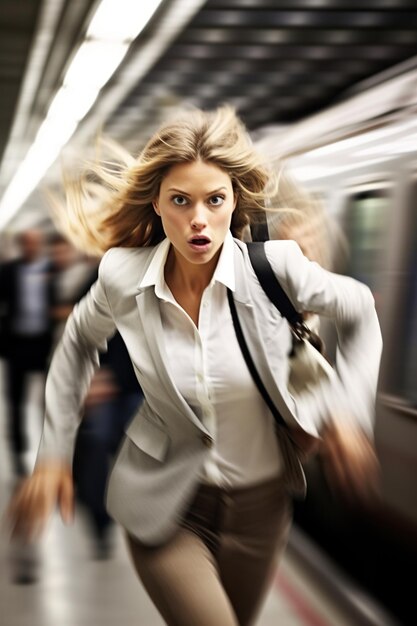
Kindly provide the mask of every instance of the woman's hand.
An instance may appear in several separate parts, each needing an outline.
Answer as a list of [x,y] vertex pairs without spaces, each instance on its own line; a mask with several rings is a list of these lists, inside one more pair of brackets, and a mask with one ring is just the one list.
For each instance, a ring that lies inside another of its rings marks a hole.
[[19,537],[26,540],[32,540],[38,537],[42,533],[57,504],[63,520],[66,524],[72,521],[74,506],[74,494],[72,473],[71,466],[61,461],[49,460],[41,462],[37,465],[32,475],[26,479],[20,484],[9,505],[6,515],[11,528],[11,533],[13,538]]
[[320,457],[324,473],[329,486],[333,490],[349,500],[361,500],[364,504],[373,501],[379,492],[380,469],[375,450],[373,444],[359,425],[350,421],[336,420],[324,428],[320,448]]

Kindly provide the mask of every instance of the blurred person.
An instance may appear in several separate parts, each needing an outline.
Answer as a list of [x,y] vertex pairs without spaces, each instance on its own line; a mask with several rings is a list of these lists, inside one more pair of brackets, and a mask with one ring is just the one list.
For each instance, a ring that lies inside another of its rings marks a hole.
[[[110,468],[127,426],[141,403],[143,395],[121,334],[117,332],[108,342],[106,352],[100,355],[100,367],[95,373],[84,406],[83,420],[78,430],[75,448],[73,469],[78,498],[86,510],[93,541],[94,555],[100,559],[110,557],[112,548],[111,533],[113,524],[105,505],[105,491]],[[91,257],[89,261],[89,270],[84,276],[84,284],[79,288],[75,298],[76,303],[85,294],[98,277],[98,259]]]
[[126,428],[140,406],[143,396],[124,343],[118,332],[109,340],[107,352],[100,359],[100,368],[95,374],[85,403],[83,419],[78,431],[75,448],[73,469],[78,498],[85,509],[91,532],[95,557],[101,559],[111,557],[112,547],[112,533],[113,521],[105,507],[105,495],[107,482],[110,469]]
[[[274,271],[297,309],[331,317],[338,329],[337,373],[333,383],[296,401],[287,390],[291,335],[288,327],[256,280],[242,236],[246,225],[263,218],[274,173],[254,150],[243,125],[229,106],[207,113],[196,110],[166,124],[153,136],[137,159],[126,157],[125,167],[98,166],[84,188],[68,188],[68,225],[75,244],[104,254],[96,283],[74,309],[52,361],[47,384],[46,419],[35,469],[10,504],[9,514],[15,536],[36,537],[58,503],[64,520],[70,520],[73,513],[72,456],[82,403],[106,341],[117,329],[123,338],[145,398],[140,410],[131,422],[110,475],[107,491],[108,512],[124,527],[133,563],[144,585],[167,624],[184,626],[253,625],[287,540],[291,522],[293,494],[305,491],[298,446],[308,448],[318,440],[323,429],[333,429],[343,440],[339,453],[342,482],[357,490],[370,487],[372,463],[362,445],[363,430],[372,436],[372,420],[381,349],[380,330],[370,289],[353,279],[333,274],[307,259],[294,241],[267,241],[266,253]],[[293,442],[283,439],[248,370],[237,341],[227,301],[227,287],[233,292],[243,330],[269,393],[291,429]]]
[[2,352],[5,359],[5,367],[8,420],[8,427],[14,473],[17,477],[25,475],[27,471],[25,464],[24,455],[28,447],[27,435],[24,423],[26,392],[29,375],[35,372],[45,375],[52,343],[53,328],[52,311],[54,303],[54,292],[51,277],[51,265],[45,251],[45,237],[40,229],[31,229],[20,233],[17,238],[20,253],[19,257],[3,264],[0,268],[0,308],[2,315]]
[[54,346],[57,344],[63,332],[66,321],[75,304],[85,292],[83,288],[85,284],[86,278],[91,273],[91,264],[85,255],[81,254],[64,236],[59,233],[55,233],[49,239],[49,249],[52,266],[52,276],[55,297],[52,311],[52,315],[54,322]]

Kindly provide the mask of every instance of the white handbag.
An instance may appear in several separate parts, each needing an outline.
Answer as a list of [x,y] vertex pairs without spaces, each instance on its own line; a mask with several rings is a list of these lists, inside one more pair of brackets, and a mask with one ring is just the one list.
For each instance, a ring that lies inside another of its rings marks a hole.
[[252,242],[247,244],[250,260],[259,281],[267,296],[289,323],[293,338],[293,348],[290,357],[290,366],[288,386],[290,393],[295,396],[299,394],[310,390],[321,383],[332,379],[335,375],[335,371],[324,355],[323,343],[316,332],[318,319],[317,315],[309,315],[306,320],[294,307],[278,281],[267,259],[263,242]]
[[318,336],[313,326],[316,323],[317,317],[313,316],[307,320],[303,321],[301,326],[294,330],[291,325],[293,337],[293,349],[290,358],[290,368],[288,386],[291,395],[295,396],[304,392],[312,391],[317,385],[323,382],[330,381],[335,375],[335,371],[323,353],[323,345]]

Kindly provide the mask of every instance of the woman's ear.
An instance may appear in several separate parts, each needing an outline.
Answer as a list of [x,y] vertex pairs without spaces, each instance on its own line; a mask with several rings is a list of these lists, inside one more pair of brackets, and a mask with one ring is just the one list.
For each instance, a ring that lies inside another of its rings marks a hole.
[[152,202],[153,207],[155,212],[158,216],[160,216],[160,212],[158,206],[158,201],[156,197]]

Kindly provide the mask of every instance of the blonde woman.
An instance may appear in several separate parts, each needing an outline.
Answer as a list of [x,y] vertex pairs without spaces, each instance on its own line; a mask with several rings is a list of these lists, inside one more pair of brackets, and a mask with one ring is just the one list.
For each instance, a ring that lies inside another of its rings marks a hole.
[[265,248],[272,267],[297,309],[326,315],[334,319],[339,335],[338,377],[333,386],[294,402],[287,389],[288,363],[291,341],[289,328],[265,295],[251,268],[246,246],[239,238],[247,225],[263,214],[271,173],[254,150],[243,125],[229,107],[208,114],[197,110],[166,124],[152,138],[137,159],[128,160],[124,168],[110,164],[97,171],[85,188],[70,194],[66,226],[74,242],[92,252],[104,252],[97,282],[74,309],[52,361],[47,382],[45,423],[35,469],[11,504],[10,513],[16,535],[32,536],[41,531],[57,502],[64,519],[72,518],[73,504],[71,462],[80,409],[97,361],[97,350],[105,350],[106,340],[117,328],[124,340],[146,400],[130,424],[108,483],[107,510],[125,529],[132,560],[142,582],[167,624],[174,626],[232,626],[253,624],[288,536],[291,519],[291,494],[305,488],[295,446],[284,451],[282,440],[275,435],[274,420],[252,380],[237,341],[227,301],[227,287],[232,291],[244,332],[266,388],[291,429],[303,439],[315,440],[334,416],[345,416],[343,427],[357,454],[358,483],[366,461],[354,444],[358,432],[370,431],[381,346],[380,331],[370,290],[350,278],[334,275],[306,259],[294,241],[270,241]]

